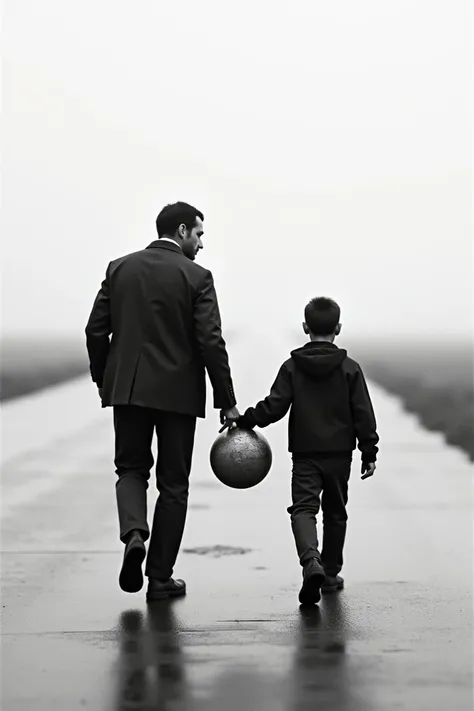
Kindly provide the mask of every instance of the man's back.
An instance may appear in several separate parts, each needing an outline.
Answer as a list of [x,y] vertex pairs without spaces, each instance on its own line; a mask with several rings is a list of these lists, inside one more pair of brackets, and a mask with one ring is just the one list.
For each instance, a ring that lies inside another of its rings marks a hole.
[[[205,413],[205,365],[211,365],[210,375],[220,391],[232,387],[225,346],[221,333],[219,312],[211,273],[184,256],[179,246],[173,242],[157,240],[144,249],[117,259],[110,263],[86,330],[93,378],[97,383],[102,379],[102,405],[135,405],[203,417]],[[108,331],[113,335],[110,344],[104,334]],[[232,400],[224,395],[222,407]]]

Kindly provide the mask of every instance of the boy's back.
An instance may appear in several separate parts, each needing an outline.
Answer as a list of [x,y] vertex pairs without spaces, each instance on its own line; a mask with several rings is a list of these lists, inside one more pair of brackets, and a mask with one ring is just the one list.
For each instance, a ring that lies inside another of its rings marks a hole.
[[248,408],[241,421],[241,425],[264,427],[279,420],[290,410],[288,430],[288,450],[295,454],[351,455],[358,441],[363,461],[375,461],[377,450],[376,420],[364,376],[358,363],[347,356],[347,351],[328,341],[312,341],[291,352],[291,357],[284,362],[271,389],[270,395],[253,408]]

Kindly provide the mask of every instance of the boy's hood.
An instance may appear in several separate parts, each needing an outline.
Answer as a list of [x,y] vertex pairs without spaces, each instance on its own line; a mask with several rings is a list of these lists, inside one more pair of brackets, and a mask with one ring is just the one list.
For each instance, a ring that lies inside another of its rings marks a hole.
[[297,367],[306,374],[311,377],[319,380],[327,378],[340,366],[347,356],[347,351],[339,348],[331,342],[310,342],[303,346],[292,351],[291,355]]

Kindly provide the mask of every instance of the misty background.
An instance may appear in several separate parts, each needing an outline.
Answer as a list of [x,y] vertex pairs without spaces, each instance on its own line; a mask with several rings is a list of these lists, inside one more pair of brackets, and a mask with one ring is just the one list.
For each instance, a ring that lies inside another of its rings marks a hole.
[[[446,432],[457,411],[456,431],[472,422],[472,277],[470,59],[470,3],[402,0],[396,3],[304,0],[289,2],[152,2],[25,0],[3,3],[2,398],[7,399],[87,370],[83,330],[109,260],[144,247],[156,237],[154,218],[166,203],[184,199],[205,212],[204,247],[198,261],[214,272],[226,337],[269,334],[278,342],[277,363],[301,337],[304,304],[315,295],[330,295],[341,304],[343,331],[339,344],[351,347],[370,375],[403,398],[418,414],[433,412],[433,393],[443,393],[435,427]],[[415,388],[418,405],[409,404]]]

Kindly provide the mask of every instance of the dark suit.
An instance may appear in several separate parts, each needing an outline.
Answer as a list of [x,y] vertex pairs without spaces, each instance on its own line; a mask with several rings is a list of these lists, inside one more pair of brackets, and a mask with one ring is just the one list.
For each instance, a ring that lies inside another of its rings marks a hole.
[[147,248],[110,262],[85,330],[92,379],[102,390],[102,407],[113,406],[116,438],[117,497],[121,539],[125,540],[131,530],[140,529],[145,539],[149,537],[146,515],[146,491],[153,461],[151,449],[153,434],[156,429],[158,441],[157,485],[160,493],[155,512],[146,569],[147,576],[162,579],[170,578],[181,541],[187,509],[188,481],[192,456],[196,418],[205,416],[206,390],[206,369],[213,387],[215,408],[228,409],[236,404],[225,342],[222,336],[219,310],[211,272],[188,259],[176,243],[156,239]]

